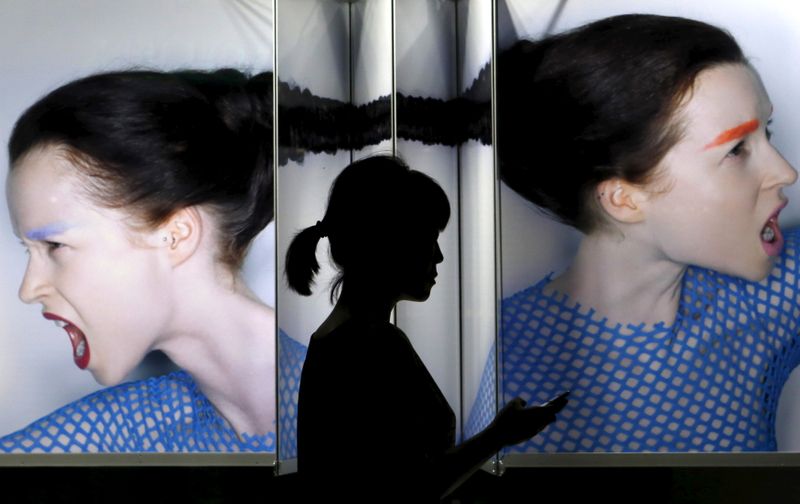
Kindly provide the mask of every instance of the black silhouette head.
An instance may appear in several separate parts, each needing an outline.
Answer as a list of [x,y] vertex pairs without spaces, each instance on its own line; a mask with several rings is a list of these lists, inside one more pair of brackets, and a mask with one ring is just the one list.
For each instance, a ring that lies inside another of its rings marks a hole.
[[341,272],[332,289],[332,299],[341,285],[343,296],[375,296],[396,301],[402,299],[422,301],[428,298],[437,274],[436,265],[444,260],[436,239],[449,220],[450,210],[448,199],[441,187],[429,176],[411,169],[399,158],[391,156],[374,156],[353,163],[344,169],[332,185],[325,217],[315,225],[307,228],[296,235],[288,251],[285,272],[290,287],[301,294],[310,295],[313,278],[319,267],[315,254],[318,241],[323,237],[329,238],[331,258]]

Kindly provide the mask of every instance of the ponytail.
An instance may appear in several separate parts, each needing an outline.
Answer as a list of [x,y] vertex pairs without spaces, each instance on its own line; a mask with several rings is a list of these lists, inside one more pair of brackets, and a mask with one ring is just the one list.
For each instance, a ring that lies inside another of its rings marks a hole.
[[373,284],[381,280],[376,276],[402,258],[397,256],[402,236],[397,230],[416,228],[442,231],[450,218],[449,202],[442,188],[429,176],[411,169],[398,156],[376,155],[352,162],[337,176],[330,190],[327,207],[322,221],[303,230],[294,237],[287,252],[285,273],[289,287],[301,295],[310,295],[314,276],[319,270],[315,249],[321,237],[328,237],[330,246],[330,258],[340,273],[331,285],[331,302],[335,300],[344,285]]
[[308,227],[296,234],[290,244],[286,257],[285,273],[289,287],[300,294],[306,296],[312,295],[311,287],[314,277],[319,272],[319,264],[316,258],[316,250],[319,240],[326,235],[323,222],[318,221],[316,225]]
[[270,71],[250,77],[238,70],[226,68],[211,72],[193,71],[176,72],[176,75],[198,89],[216,109],[219,117],[234,137],[225,156],[231,162],[223,169],[228,172],[220,185],[238,197],[231,205],[226,205],[222,221],[223,233],[227,240],[223,249],[223,261],[231,263],[240,263],[251,241],[274,217],[273,136],[272,84],[273,76]]

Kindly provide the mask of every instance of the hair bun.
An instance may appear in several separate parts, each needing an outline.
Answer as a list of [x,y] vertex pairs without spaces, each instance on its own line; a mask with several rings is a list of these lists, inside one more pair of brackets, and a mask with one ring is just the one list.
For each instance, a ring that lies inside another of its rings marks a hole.
[[[226,157],[230,162],[225,170],[221,170],[221,183],[228,185],[231,192],[246,194],[246,203],[236,213],[238,217],[229,231],[236,237],[232,245],[232,251],[246,248],[250,241],[274,218],[273,143],[273,76],[271,72],[260,73],[251,77],[235,69],[226,68],[210,72],[180,72],[180,76],[200,92],[214,105],[221,120],[232,134]],[[220,148],[226,143],[220,139]]]
[[251,79],[236,70],[224,69],[210,72],[194,71],[161,72],[145,71],[124,71],[92,75],[61,86],[35,103],[17,121],[9,141],[9,154],[12,168],[18,158],[38,145],[55,144],[65,147],[78,159],[85,160],[77,167],[92,180],[90,192],[97,202],[115,208],[127,208],[149,225],[157,226],[176,210],[195,205],[204,205],[218,213],[221,261],[235,267],[240,266],[250,240],[273,219],[272,74],[261,74]]

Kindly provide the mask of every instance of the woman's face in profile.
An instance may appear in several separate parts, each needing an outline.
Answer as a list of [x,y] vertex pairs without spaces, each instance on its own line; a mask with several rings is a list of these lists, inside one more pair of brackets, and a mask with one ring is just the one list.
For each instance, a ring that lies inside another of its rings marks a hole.
[[169,315],[169,286],[166,282],[169,264],[153,245],[156,237],[144,231],[136,231],[129,226],[130,216],[121,211],[101,207],[88,200],[81,188],[86,182],[76,174],[79,169],[70,163],[56,147],[35,148],[20,160],[7,179],[7,198],[14,232],[21,240],[29,255],[26,271],[19,289],[19,296],[24,303],[40,303],[44,316],[67,331],[74,363],[80,368],[90,370],[98,382],[107,385],[119,383],[138,363],[151,348],[155,339],[165,326]]
[[658,169],[653,192],[647,197],[645,217],[649,232],[669,261],[697,265],[752,280],[760,280],[768,274],[783,246],[783,238],[777,223],[778,214],[787,202],[781,190],[796,180],[797,174],[770,142],[767,126],[772,114],[772,105],[757,74],[746,65],[720,65],[700,73],[687,100],[677,113],[684,126],[684,136],[667,154]]
[[417,230],[408,233],[407,237],[403,242],[399,264],[396,270],[401,288],[401,299],[416,301],[424,301],[428,299],[438,274],[436,266],[444,260],[438,241],[439,232],[435,230]]

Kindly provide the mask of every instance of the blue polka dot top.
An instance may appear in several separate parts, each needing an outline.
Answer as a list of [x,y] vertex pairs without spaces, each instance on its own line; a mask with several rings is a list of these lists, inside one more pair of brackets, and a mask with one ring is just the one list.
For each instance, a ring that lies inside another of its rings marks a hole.
[[145,452],[241,452],[246,451],[269,452],[275,450],[275,434],[271,433],[261,436],[243,434],[239,437],[199,389],[189,374],[184,371],[177,371],[166,375],[123,384],[98,391],[59,409],[21,430],[0,439],[0,452],[39,453],[113,452],[118,453]]
[[785,233],[785,248],[770,276],[760,282],[751,282],[698,267],[689,267],[685,273],[677,317],[673,325],[637,326],[612,325],[591,310],[573,303],[565,295],[543,292],[551,276],[503,301],[500,349],[502,398],[507,401],[518,395],[530,403],[544,402],[563,390],[571,390],[569,402],[556,421],[532,440],[511,448],[510,452],[775,451],[775,416],[781,388],[800,358],[798,288],[800,277],[798,258],[800,230],[792,230]]
[[[151,452],[275,452],[276,436],[273,431],[263,435],[237,434],[199,389],[190,375],[183,370],[168,374],[114,386],[88,395],[55,411],[21,430],[0,438],[0,453],[71,453],[94,452],[118,453]],[[282,415],[281,456],[291,457],[296,455],[296,406],[300,375],[306,347],[279,331],[279,374],[278,385],[279,409]]]

